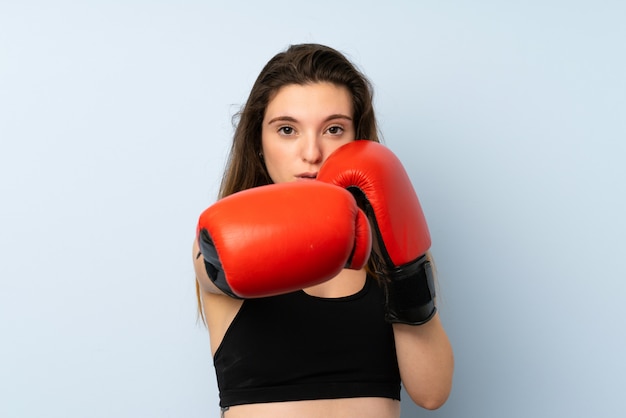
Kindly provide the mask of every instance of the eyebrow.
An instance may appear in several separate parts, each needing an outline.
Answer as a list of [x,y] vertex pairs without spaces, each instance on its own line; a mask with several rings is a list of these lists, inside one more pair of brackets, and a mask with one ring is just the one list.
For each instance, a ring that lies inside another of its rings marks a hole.
[[[272,124],[276,122],[291,122],[295,123],[299,121],[295,118],[290,116],[280,116],[273,118],[267,122],[268,125]],[[337,119],[344,119],[350,121],[354,120],[352,118],[346,115],[342,114],[331,114],[323,121],[326,122]]]

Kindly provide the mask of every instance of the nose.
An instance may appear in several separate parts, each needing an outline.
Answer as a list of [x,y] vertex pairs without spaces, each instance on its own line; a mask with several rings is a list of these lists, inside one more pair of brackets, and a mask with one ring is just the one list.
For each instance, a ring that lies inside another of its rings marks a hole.
[[318,164],[322,162],[323,158],[323,152],[320,141],[314,134],[302,139],[304,139],[302,146],[302,159],[306,162],[312,164]]

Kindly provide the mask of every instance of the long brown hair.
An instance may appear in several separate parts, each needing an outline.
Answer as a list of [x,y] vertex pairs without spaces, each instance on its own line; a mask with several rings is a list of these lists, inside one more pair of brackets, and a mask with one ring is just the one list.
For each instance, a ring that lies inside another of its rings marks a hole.
[[[340,52],[328,46],[317,44],[296,44],[277,54],[267,62],[257,78],[245,104],[235,117],[236,127],[219,192],[219,198],[247,189],[272,183],[261,156],[261,140],[262,124],[267,106],[281,87],[289,85],[302,85],[321,82],[326,82],[347,88],[352,98],[353,118],[356,138],[380,142],[378,127],[373,107],[373,89],[370,82],[359,69]],[[380,259],[373,253],[367,268],[371,272],[380,271]],[[204,319],[201,304],[201,296],[198,281],[196,287],[200,315]]]

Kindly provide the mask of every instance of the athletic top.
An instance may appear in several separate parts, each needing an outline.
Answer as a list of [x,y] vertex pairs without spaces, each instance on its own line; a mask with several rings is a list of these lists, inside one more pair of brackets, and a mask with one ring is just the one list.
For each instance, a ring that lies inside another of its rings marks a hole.
[[399,400],[401,385],[392,326],[384,321],[384,293],[375,280],[368,276],[364,288],[354,295],[338,298],[320,298],[309,295],[302,290],[279,296],[245,300],[214,356],[214,363],[222,408],[235,405],[286,401],[365,397],[381,397]]

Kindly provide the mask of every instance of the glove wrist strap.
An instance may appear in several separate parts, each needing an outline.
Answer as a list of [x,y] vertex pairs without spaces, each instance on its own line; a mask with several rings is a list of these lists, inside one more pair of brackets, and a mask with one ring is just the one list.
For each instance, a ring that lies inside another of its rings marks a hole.
[[198,241],[201,252],[204,258],[204,262],[207,274],[213,283],[222,291],[229,296],[239,299],[242,299],[233,292],[226,279],[224,271],[216,249],[212,239],[206,230],[207,229],[201,229]]
[[390,323],[400,323],[412,325],[421,325],[429,321],[436,314],[434,276],[431,263],[425,255],[408,264],[392,269],[389,273],[389,281],[386,285],[386,321]]

